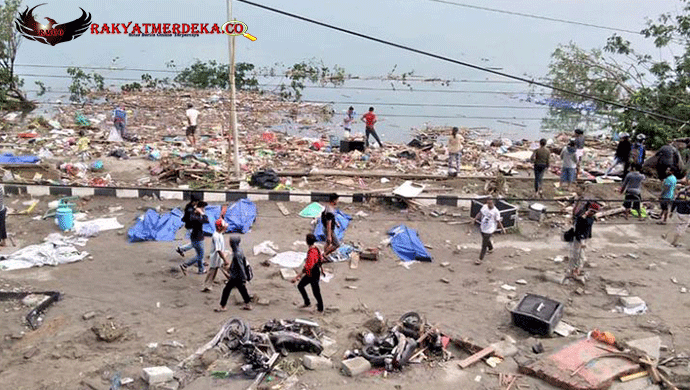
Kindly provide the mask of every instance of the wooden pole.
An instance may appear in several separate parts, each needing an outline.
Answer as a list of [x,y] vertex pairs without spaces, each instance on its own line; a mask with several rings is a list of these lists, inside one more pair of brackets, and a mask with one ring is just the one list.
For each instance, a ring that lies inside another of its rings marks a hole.
[[[240,178],[239,151],[239,144],[237,124],[236,101],[235,68],[235,36],[228,35],[228,41],[230,61],[229,70],[230,94],[230,131],[232,135],[228,134],[228,143],[232,141],[234,165],[234,177],[239,180]],[[232,0],[227,0],[227,11],[228,21],[232,21]],[[228,178],[233,177],[230,161],[230,145],[229,143],[228,154]]]

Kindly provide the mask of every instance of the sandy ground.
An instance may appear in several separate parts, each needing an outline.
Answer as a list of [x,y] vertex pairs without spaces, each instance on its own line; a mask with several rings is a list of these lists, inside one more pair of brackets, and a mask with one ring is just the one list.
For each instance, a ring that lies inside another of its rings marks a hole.
[[[579,284],[559,285],[540,279],[541,270],[562,270],[566,265],[552,260],[555,255],[567,255],[559,226],[551,227],[564,218],[553,217],[541,225],[521,219],[518,231],[494,238],[496,249],[481,266],[475,266],[480,238],[476,230],[468,235],[466,225],[449,225],[442,219],[381,205],[341,205],[341,209],[352,215],[361,209],[370,215],[365,218],[354,217],[345,239],[367,246],[378,246],[388,229],[402,222],[416,229],[434,257],[433,263],[413,263],[407,270],[387,247],[378,263],[362,261],[357,269],[350,269],[346,262],[327,266],[336,274],[332,282],[320,285],[329,313],[316,316],[298,309],[300,298],[296,287],[280,277],[278,266],[260,266],[266,255],[252,256],[252,246],[270,239],[282,250],[289,250],[311,230],[309,221],[296,215],[304,204],[285,204],[292,213],[284,217],[274,203],[258,202],[259,216],[251,232],[243,236],[242,246],[255,270],[255,279],[249,286],[250,293],[270,300],[270,306],[255,305],[251,313],[231,304],[227,313],[214,313],[220,294],[220,285],[210,294],[200,293],[203,276],[174,272],[181,259],[173,248],[184,241],[181,231],[177,242],[127,243],[125,230],[103,232],[84,247],[93,257],[72,264],[0,273],[1,289],[59,290],[65,297],[47,311],[41,328],[31,332],[22,319],[29,309],[14,301],[0,302],[0,389],[109,389],[108,381],[116,371],[136,379],[127,389],[146,389],[139,375],[144,367],[176,364],[213,337],[223,322],[236,315],[246,319],[255,327],[272,318],[314,318],[337,343],[339,350],[334,359],[354,345],[350,333],[371,316],[362,307],[394,320],[409,310],[417,311],[443,330],[470,337],[480,342],[494,342],[509,334],[527,351],[534,341],[529,334],[511,325],[503,283],[518,287],[513,302],[528,292],[547,296],[566,304],[563,320],[585,332],[595,328],[611,331],[620,339],[659,335],[663,344],[678,352],[689,352],[690,294],[680,294],[680,287],[690,287],[688,269],[690,238],[683,239],[685,247],[676,250],[659,238],[663,230],[652,222],[641,223],[612,219],[595,225],[589,255],[591,279],[583,290]],[[498,380],[483,363],[461,371],[453,359],[447,363],[412,365],[400,373],[347,378],[335,370],[305,372],[296,388],[316,389],[379,388],[498,389]],[[124,206],[117,219],[128,228],[145,207],[182,207],[183,203],[95,198],[82,204],[92,217],[108,216],[108,206]],[[33,221],[30,216],[9,216],[8,230],[16,233],[21,246],[39,242],[48,234],[58,230],[52,221]],[[629,316],[612,312],[618,299],[605,295],[604,284],[625,287],[648,303],[648,314]],[[249,382],[236,380],[210,380],[207,375],[184,388],[193,389],[243,389]],[[122,338],[111,343],[98,341],[90,328],[101,323],[120,325],[127,330]],[[543,381],[527,378],[520,380],[533,389],[551,389]],[[516,364],[509,358],[494,371],[515,372]],[[10,207],[21,209],[20,198],[5,199]],[[560,338],[543,341],[548,346],[567,342]],[[467,210],[444,207],[450,213],[469,214]],[[173,340],[185,345],[181,348],[161,345]],[[82,315],[93,310],[98,314],[86,321]],[[40,212],[52,198],[41,198]],[[516,285],[517,279],[525,279],[528,285]],[[158,348],[148,348],[148,343],[158,343]],[[298,359],[300,354],[292,354],[286,359]],[[441,267],[440,262],[451,262],[449,267]]]

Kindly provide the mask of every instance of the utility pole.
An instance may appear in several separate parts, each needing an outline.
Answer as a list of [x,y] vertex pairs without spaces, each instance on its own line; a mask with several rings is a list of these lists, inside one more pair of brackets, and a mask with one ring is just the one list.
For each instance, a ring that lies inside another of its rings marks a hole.
[[[235,36],[228,35],[228,45],[230,61],[229,70],[230,94],[230,130],[232,134],[232,138],[229,133],[228,136],[229,147],[232,139],[234,159],[234,175],[236,179],[240,180],[239,148],[239,144],[237,123],[236,100],[235,71]],[[228,21],[232,21],[232,0],[227,0],[227,13]],[[230,161],[230,151],[228,147],[228,179],[232,176]]]

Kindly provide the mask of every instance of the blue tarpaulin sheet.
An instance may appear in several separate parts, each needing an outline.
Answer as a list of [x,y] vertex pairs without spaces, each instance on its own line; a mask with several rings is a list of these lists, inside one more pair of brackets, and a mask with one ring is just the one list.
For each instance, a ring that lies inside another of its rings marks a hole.
[[180,209],[174,209],[169,213],[161,215],[154,210],[149,209],[146,212],[128,232],[128,237],[130,242],[150,241],[173,241],[178,230],[184,225],[181,220],[183,213]]
[[[247,199],[242,199],[228,207],[224,220],[228,223],[228,227],[225,233],[240,233],[244,234],[249,232],[257,216],[257,207],[253,202]],[[220,216],[222,206],[218,205],[210,205],[205,208],[205,212],[210,222],[202,227],[206,235],[212,235],[215,230],[215,225],[216,221]]]
[[32,164],[38,162],[40,159],[36,156],[14,156],[12,153],[0,154],[0,164]]
[[430,262],[432,259],[418,236],[417,231],[404,225],[400,225],[391,229],[388,233],[392,237],[390,244],[394,252],[404,261],[425,261]]
[[[337,209],[335,215],[337,224],[335,230],[336,237],[338,241],[342,242],[346,230],[349,224],[352,217],[344,213]],[[320,217],[319,218],[313,233],[319,242],[326,241],[326,236],[323,224]]]

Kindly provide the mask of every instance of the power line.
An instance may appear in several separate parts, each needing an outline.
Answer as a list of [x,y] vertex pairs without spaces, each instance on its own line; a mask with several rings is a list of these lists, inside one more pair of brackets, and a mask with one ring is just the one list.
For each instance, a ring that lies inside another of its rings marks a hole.
[[256,3],[246,0],[237,0],[244,3],[276,13],[341,32],[386,45],[459,65],[530,84],[543,87],[603,103],[617,107],[630,110],[675,122],[684,124],[688,122],[677,118],[616,102],[578,92],[565,89],[537,81],[532,80],[469,63],[407,46],[353,31],[284,11]]
[[639,31],[637,31],[620,28],[599,25],[585,22],[581,22],[557,18],[543,16],[519,12],[514,11],[510,11],[486,7],[460,3],[444,0],[428,0],[428,1],[446,4],[461,7],[486,11],[512,15],[526,17],[530,18],[564,23],[601,29],[622,32],[639,35],[643,34]]

